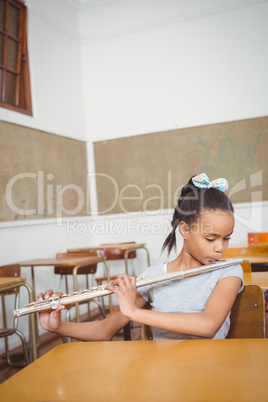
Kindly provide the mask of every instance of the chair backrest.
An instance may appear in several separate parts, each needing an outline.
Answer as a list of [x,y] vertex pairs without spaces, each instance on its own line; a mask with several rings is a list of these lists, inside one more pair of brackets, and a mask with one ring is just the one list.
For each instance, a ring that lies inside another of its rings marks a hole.
[[[56,256],[57,259],[75,258],[78,257],[97,257],[99,253],[95,250],[90,250],[86,252],[77,252],[57,253]],[[96,273],[97,269],[97,263],[93,264],[86,265],[82,267],[77,271],[77,275],[83,275],[92,274]],[[63,267],[59,266],[54,268],[54,272],[55,274],[66,275],[72,275],[73,267]]]
[[[20,277],[21,269],[20,265],[18,264],[10,264],[8,265],[0,266],[0,278],[13,277]],[[4,295],[11,294],[15,294],[19,293],[19,288],[16,288],[2,293],[0,294]]]
[[248,244],[268,244],[268,232],[249,232],[248,235]]
[[[229,332],[226,338],[228,339],[237,338],[265,338],[265,308],[264,295],[262,290],[259,286],[253,285],[248,285],[244,287],[243,291],[238,294],[232,309],[230,318],[231,322]],[[141,334],[142,340],[153,340],[151,327],[150,326],[142,324]]]
[[[106,257],[107,260],[123,260],[125,257],[125,250],[118,248],[119,249],[115,248],[113,249],[99,250],[99,255],[103,257]],[[122,243],[102,244],[99,245],[102,246],[108,246],[113,245],[128,244],[128,245],[135,244],[135,242],[126,242]],[[137,251],[133,250],[128,253],[128,259],[131,259],[136,258],[136,252]]]
[[247,260],[243,260],[241,264],[244,273],[250,273],[252,271],[251,268],[251,263]]
[[229,332],[226,338],[265,338],[265,307],[264,294],[262,290],[259,286],[255,285],[248,285],[244,287],[243,291],[238,294],[232,309],[231,312],[231,323]]
[[150,326],[143,324],[142,323],[141,332],[141,336],[142,340],[153,340],[152,330]]

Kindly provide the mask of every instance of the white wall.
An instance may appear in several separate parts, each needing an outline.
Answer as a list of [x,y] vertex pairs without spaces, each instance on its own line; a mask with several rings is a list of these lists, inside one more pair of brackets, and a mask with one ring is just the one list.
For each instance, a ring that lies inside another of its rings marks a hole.
[[[267,74],[268,6],[267,1],[216,0],[123,0],[79,11],[63,0],[29,0],[29,47],[34,117],[25,116],[0,108],[0,119],[11,122],[78,139],[87,140],[89,153],[92,153],[92,142],[108,139],[171,129],[267,115],[267,97],[268,89]],[[77,219],[74,224],[68,219],[61,228],[53,220],[0,224],[1,265],[39,257],[51,257],[67,248],[94,245],[104,242],[133,240],[147,243],[152,264],[165,257],[159,253],[167,231],[171,211],[161,211],[156,215],[137,214]],[[268,231],[267,204],[253,203],[236,205],[237,219],[236,229],[230,244],[246,244],[246,232],[251,231]],[[58,279],[52,275],[53,268],[39,268],[36,274],[37,291],[58,286]],[[139,255],[135,273],[139,273],[146,264],[145,258]],[[19,327],[27,334],[27,320],[24,316]],[[94,173],[94,160],[90,157],[89,174]],[[114,222],[120,232],[118,236],[110,231]],[[30,281],[30,271],[26,267],[21,273]],[[92,201],[96,206],[96,194],[92,186]],[[89,224],[89,230],[96,229],[90,237],[84,222]],[[115,265],[113,273],[120,271],[123,266]],[[14,338],[10,345],[17,345],[18,341]],[[21,306],[27,300],[23,295]],[[8,307],[11,316],[11,303]]]
[[[63,0],[28,0],[27,4],[28,8],[28,43],[33,110],[32,118],[0,107],[0,120],[5,121],[80,140],[86,141],[86,131],[84,107],[81,58],[78,19],[78,10]],[[5,243],[1,248],[1,265],[39,257],[54,257],[57,252],[65,251],[68,243],[68,237],[50,221],[46,222],[38,221],[36,222],[26,222],[18,225],[14,222],[0,225],[0,237]],[[45,288],[51,287],[58,288],[58,277],[55,281],[52,268],[44,268],[36,273],[38,283],[44,283]],[[27,317],[20,320],[20,327],[24,333],[28,334]],[[22,269],[22,275],[31,283],[29,269]],[[10,341],[10,347],[17,346],[19,342],[17,337],[13,336]],[[27,301],[27,293],[23,287],[21,305]],[[10,318],[12,317],[12,304],[10,301],[7,306]],[[70,244],[75,244],[78,240],[77,235]],[[4,343],[1,339],[0,348],[2,352]]]
[[202,1],[144,0],[125,0],[120,2],[114,2],[102,7],[80,11],[79,15],[82,39],[82,54],[86,103],[86,113],[89,117],[87,128],[89,137],[93,141],[97,141],[126,136],[249,118],[267,115],[268,107],[267,99],[268,85],[267,71],[268,67],[267,49],[268,45],[268,3],[263,1],[209,0]]
[[33,109],[33,116],[31,117],[2,108],[0,108],[0,119],[17,124],[80,140],[86,140],[86,136],[83,91],[80,48],[78,33],[78,16],[77,9],[71,6],[63,0],[45,0],[27,0],[28,10],[28,46]]

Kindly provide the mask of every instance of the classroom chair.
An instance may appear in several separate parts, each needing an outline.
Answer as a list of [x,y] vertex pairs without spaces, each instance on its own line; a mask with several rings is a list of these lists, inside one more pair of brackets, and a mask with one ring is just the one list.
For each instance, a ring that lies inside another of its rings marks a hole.
[[247,260],[243,260],[241,264],[242,268],[244,273],[248,273],[252,272],[251,267],[251,263]]
[[[0,266],[0,291],[2,306],[2,320],[3,328],[0,329],[0,338],[3,338],[5,342],[5,358],[8,365],[15,367],[23,367],[25,366],[11,361],[11,359],[8,342],[8,337],[9,337],[15,334],[19,337],[22,344],[25,365],[29,365],[29,354],[25,337],[23,333],[18,330],[18,318],[12,319],[12,324],[13,325],[9,326],[7,321],[6,306],[6,298],[14,298],[14,309],[19,308],[19,298],[20,286],[26,282],[26,278],[20,278],[20,264],[11,264],[13,265]],[[10,290],[3,290],[9,287],[10,287]]]
[[[114,247],[116,248],[110,249],[100,249],[99,251],[99,255],[105,257],[108,261],[123,260],[125,261],[125,270],[127,274],[128,272],[128,259],[134,259],[137,257],[136,250],[124,250]],[[124,340],[131,340],[131,336],[130,323],[125,326],[123,331],[124,333]],[[103,282],[107,282],[107,277],[103,276],[104,277],[95,278],[96,281],[99,287]],[[135,244],[137,243],[133,241],[130,242],[112,243],[112,245],[116,246],[118,244],[120,247],[120,244],[124,244],[128,245]],[[111,244],[100,244],[100,246],[110,246]],[[147,250],[148,265],[149,263],[149,255]],[[111,279],[112,280],[116,279],[116,276],[112,276]],[[104,302],[102,299],[103,307],[104,309]]]
[[[77,271],[77,275],[85,275],[86,279],[86,288],[88,289],[93,286],[94,276],[97,270],[97,263],[91,263],[82,267]],[[73,280],[73,267],[58,266],[54,268],[54,272],[56,275],[60,275],[60,280],[59,289],[62,289],[62,284],[63,276],[65,279],[65,291],[68,295],[69,291],[68,278],[69,276]],[[62,259],[66,258],[83,257],[98,257],[97,251],[93,251],[70,253],[57,253],[56,258]],[[105,311],[100,303],[95,299],[89,300],[96,304],[99,309],[100,317],[105,318]],[[70,318],[69,308],[67,311],[67,318]],[[85,302],[88,304],[88,314],[90,314],[89,302]],[[79,317],[76,317],[78,323],[79,321]],[[89,286],[89,276],[91,280]],[[79,289],[74,289],[75,292]]]
[[[232,309],[230,319],[230,329],[226,339],[241,338],[266,338],[265,329],[265,310],[264,295],[262,289],[256,285],[249,285],[244,287],[243,291],[238,294]],[[151,327],[143,324],[142,327],[141,334],[142,340],[153,340]]]
[[251,245],[263,245],[267,244],[268,246],[268,232],[249,232],[248,235],[248,244]]
[[[120,248],[120,245],[134,245],[137,243],[133,241],[130,242],[112,243],[104,244],[100,244],[101,247],[110,246],[114,246],[114,248],[110,248],[104,249],[101,248],[98,250],[99,256],[105,257],[107,261],[124,260],[125,262],[125,272],[128,273],[128,260],[130,259],[134,259],[137,257],[136,250],[132,250],[131,248],[126,250]],[[107,278],[108,277],[104,276],[103,277],[95,278],[96,281],[98,285],[100,285],[104,282],[107,282]],[[147,252],[147,256],[148,266],[150,265],[150,259],[148,250],[144,247],[143,247],[146,251]],[[111,277],[111,281],[112,280],[116,278],[116,276]],[[115,247],[118,245],[118,248]]]
[[[130,251],[126,253],[126,250],[123,250],[119,248],[114,248],[112,249],[99,249],[98,251],[98,255],[102,257],[105,257],[107,261],[125,260],[125,264],[126,270],[127,272],[127,265],[126,258],[129,259],[135,259],[136,257],[136,250],[130,250]],[[103,283],[107,283],[107,276],[103,275],[105,276],[100,277],[96,277],[95,280],[98,286],[102,285]],[[116,246],[116,244],[120,245],[121,244],[135,244],[135,242],[126,242],[124,243],[113,243],[112,245]],[[109,278],[111,281],[115,279],[116,279],[116,275]],[[109,246],[112,244],[100,244],[100,246]],[[105,308],[104,301],[102,297],[102,304],[104,310]]]
[[[252,268],[251,263],[247,260],[243,260],[241,264],[244,273],[248,273],[252,272]],[[263,290],[264,295],[266,303],[267,301],[268,303],[268,294],[267,290]]]
[[253,272],[260,271],[267,271],[268,267],[268,244],[252,244],[251,245],[239,247],[231,247],[226,250],[223,256],[224,259],[233,258],[240,258],[247,259],[251,261],[251,267]]
[[259,286],[255,285],[248,285],[244,287],[243,291],[238,294],[232,309],[230,318],[231,322],[230,329],[226,339],[238,338],[265,338],[265,307],[264,294],[262,290]]
[[[108,261],[121,260],[125,260],[125,270],[127,274],[128,272],[128,259],[135,259],[137,255],[135,250],[125,250],[121,249],[120,250],[120,245],[124,244],[127,245],[137,244],[133,241],[130,242],[117,243],[107,244],[100,244],[100,246],[111,246],[111,245],[115,246],[115,248],[111,249],[100,249],[99,251],[99,255],[105,257]],[[117,244],[119,247],[117,249],[116,246]]]
[[[262,253],[266,253],[267,255],[268,239],[268,232],[249,232],[248,235],[248,242],[249,246],[255,246],[253,247],[259,246],[263,248],[264,250],[261,249]],[[253,269],[255,271],[267,271],[268,267],[267,263],[258,263],[254,264]]]

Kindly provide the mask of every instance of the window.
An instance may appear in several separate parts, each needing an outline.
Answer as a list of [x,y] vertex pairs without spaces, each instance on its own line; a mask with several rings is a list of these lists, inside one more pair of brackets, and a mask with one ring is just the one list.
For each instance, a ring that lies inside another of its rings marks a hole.
[[27,42],[27,9],[22,0],[0,0],[0,107],[7,108],[24,114],[32,115],[32,111],[30,83]]

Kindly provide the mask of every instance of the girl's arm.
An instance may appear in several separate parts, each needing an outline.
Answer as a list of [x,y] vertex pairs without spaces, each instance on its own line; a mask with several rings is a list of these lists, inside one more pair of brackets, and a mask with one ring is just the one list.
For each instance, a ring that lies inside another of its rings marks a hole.
[[141,310],[135,302],[136,293],[135,282],[135,278],[122,275],[114,282],[119,285],[119,289],[107,286],[112,291],[117,294],[119,304],[122,314],[130,320],[151,326],[157,327],[168,331],[195,336],[209,338],[213,338],[222,325],[231,309],[236,298],[239,289],[241,285],[241,279],[238,277],[229,277],[221,279],[215,287],[209,299],[203,312],[193,313],[169,313],[146,310]]
[[[65,305],[60,305],[54,310],[40,312],[39,317],[40,323],[43,329],[60,334],[59,335],[73,338],[84,341],[103,340],[111,340],[113,336],[121,330],[130,320],[121,313],[119,307],[117,307],[103,320],[80,323],[66,322],[61,321],[61,311],[65,309]],[[51,290],[47,290],[44,294],[40,294],[37,296],[38,300],[43,300],[53,296],[61,295],[61,293],[55,293]],[[137,293],[137,307],[142,308],[146,303],[142,297]]]

